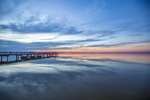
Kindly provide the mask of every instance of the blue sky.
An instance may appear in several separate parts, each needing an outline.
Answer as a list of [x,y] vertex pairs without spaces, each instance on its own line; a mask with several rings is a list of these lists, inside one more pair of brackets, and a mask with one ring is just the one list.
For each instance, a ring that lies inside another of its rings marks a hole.
[[76,48],[90,48],[95,47],[111,48],[121,46],[141,44],[150,44],[150,18],[149,20],[150,13],[149,8],[150,0],[0,0],[0,51],[17,51],[40,50],[45,50],[66,49],[68,50]]

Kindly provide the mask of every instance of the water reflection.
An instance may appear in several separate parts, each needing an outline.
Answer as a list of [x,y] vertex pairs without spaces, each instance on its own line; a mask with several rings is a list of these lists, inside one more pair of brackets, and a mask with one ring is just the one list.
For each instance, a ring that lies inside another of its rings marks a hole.
[[121,54],[122,53],[118,54],[120,53],[116,54],[111,53],[109,54],[103,53],[97,54],[99,53],[95,54],[94,53],[92,54],[78,54],[80,53],[75,54],[63,53],[61,54],[60,55],[60,56],[65,57],[69,56],[70,57],[84,58],[87,59],[104,59],[108,60],[109,59],[116,60],[120,60],[134,62],[149,63],[150,63],[150,54],[148,53],[144,53],[146,54],[142,53],[141,54],[139,53],[140,54],[136,53],[131,54],[133,53],[129,53]]
[[150,89],[149,85],[150,81],[149,76],[150,76],[149,57],[146,55],[120,55],[122,54],[116,55],[112,54],[108,55],[96,54],[85,54],[81,55],[77,54],[71,55],[70,54],[66,55],[62,54],[59,58],[55,59],[51,58],[16,63],[3,65],[0,66],[0,100],[142,100],[148,100]]

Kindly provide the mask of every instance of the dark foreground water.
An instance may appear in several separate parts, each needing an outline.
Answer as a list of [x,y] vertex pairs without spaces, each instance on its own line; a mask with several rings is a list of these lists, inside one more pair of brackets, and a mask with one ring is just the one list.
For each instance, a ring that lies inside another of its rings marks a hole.
[[132,54],[77,54],[70,54],[66,55],[62,55],[56,59],[52,58],[20,62],[11,64],[0,65],[0,100],[150,100],[150,56],[146,54],[147,55],[140,54],[138,55]]

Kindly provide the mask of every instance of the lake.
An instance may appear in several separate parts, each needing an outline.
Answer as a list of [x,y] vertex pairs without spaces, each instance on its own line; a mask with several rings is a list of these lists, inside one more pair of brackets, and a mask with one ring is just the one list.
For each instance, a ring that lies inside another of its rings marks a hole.
[[0,65],[0,100],[150,100],[150,54],[60,54],[58,58],[49,58],[36,60],[32,60],[14,63]]

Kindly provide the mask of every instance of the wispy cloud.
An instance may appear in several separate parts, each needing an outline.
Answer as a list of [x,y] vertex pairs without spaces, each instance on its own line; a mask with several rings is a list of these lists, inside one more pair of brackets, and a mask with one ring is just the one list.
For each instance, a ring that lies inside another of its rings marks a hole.
[[[128,1],[118,1],[117,4],[113,1],[97,0],[62,0],[64,1],[58,0],[43,0],[45,1],[35,0],[0,0],[0,41],[2,41],[0,46],[0,50],[7,50],[7,49],[11,50],[11,44],[14,47],[19,47],[25,50],[44,49],[48,50],[49,49],[69,49],[76,48],[93,47],[93,48],[97,47],[101,47],[106,48],[130,45],[141,43],[143,43],[150,40],[149,27],[149,23],[147,18],[147,14],[143,13],[145,8],[139,7],[139,3],[144,6],[144,3],[138,2],[134,0],[132,2]],[[124,9],[122,8],[128,7],[129,8]],[[127,5],[130,3],[132,5]],[[3,42],[7,42],[6,44]]]
[[1,33],[0,35],[0,39],[3,40],[14,41],[23,43],[27,43],[40,42],[47,42],[51,41],[51,39],[55,38],[58,34],[58,33],[44,34],[40,33],[36,34],[25,34],[11,33]]
[[23,43],[27,43],[42,42],[68,42],[66,41],[71,42],[76,42],[90,39],[94,39],[98,38],[98,35],[96,34],[92,35],[88,34],[70,34],[72,35],[68,34],[54,33],[36,33],[24,34],[14,33],[8,32],[6,33],[2,33],[0,34],[0,38],[1,40],[14,41]]
[[2,31],[9,30],[13,32],[26,33],[45,33],[56,32],[60,32],[66,34],[78,34],[82,32],[82,30],[79,30],[75,27],[70,25],[69,27],[66,22],[65,24],[63,21],[59,22],[55,21],[52,19],[48,17],[48,18],[43,20],[35,16],[30,16],[29,18],[23,19],[18,19],[18,20],[14,22],[10,21],[11,22],[1,23],[0,26],[0,30]]

